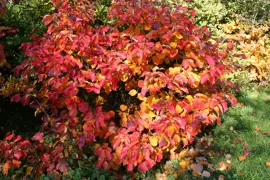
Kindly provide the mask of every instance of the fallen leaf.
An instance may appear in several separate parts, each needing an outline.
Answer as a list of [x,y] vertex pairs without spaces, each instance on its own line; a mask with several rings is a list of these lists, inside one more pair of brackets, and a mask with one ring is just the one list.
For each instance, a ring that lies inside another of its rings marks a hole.
[[188,162],[184,160],[182,160],[179,164],[179,165],[182,169],[186,169],[187,165],[188,167]]
[[187,150],[183,150],[179,153],[178,157],[181,158],[186,157],[188,153],[188,151]]
[[243,176],[243,173],[242,172],[238,172],[237,175],[239,176]]
[[247,149],[249,145],[247,144],[249,143],[245,143],[243,147],[245,149]]
[[227,169],[227,164],[223,162],[219,162],[219,166],[220,166],[219,170],[222,171]]
[[203,168],[204,167],[200,164],[192,164],[191,167],[191,169],[197,173],[201,174],[200,173],[202,172]]
[[221,175],[220,175],[218,179],[219,180],[224,180],[225,178],[225,176]]
[[230,159],[231,158],[231,154],[226,154],[225,157],[226,159]]
[[238,159],[239,161],[243,161],[247,158],[244,156],[239,156]]
[[266,162],[266,166],[270,167],[270,162]]
[[240,144],[244,141],[240,139],[237,139],[233,141],[237,144]]
[[210,172],[209,172],[205,170],[204,170],[202,174],[203,177],[210,177],[211,176]]
[[266,135],[266,136],[270,135],[270,132],[263,132],[262,135]]
[[256,131],[260,131],[261,129],[261,127],[257,126],[253,129]]
[[231,160],[227,160],[225,161],[229,164],[231,164]]
[[157,173],[155,176],[156,176],[156,180],[166,180],[166,176],[167,178],[166,174]]

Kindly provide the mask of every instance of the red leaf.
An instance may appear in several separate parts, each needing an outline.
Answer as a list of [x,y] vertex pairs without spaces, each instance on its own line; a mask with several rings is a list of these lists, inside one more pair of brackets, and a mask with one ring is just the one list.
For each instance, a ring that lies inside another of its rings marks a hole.
[[201,77],[200,79],[201,83],[202,84],[204,84],[207,80],[208,82],[209,77],[208,73],[204,73]]
[[86,112],[89,108],[89,106],[87,102],[83,102],[79,104],[78,103],[78,108],[80,112]]
[[44,133],[40,132],[39,132],[35,134],[32,139],[35,140],[40,141],[44,140]]
[[13,141],[14,143],[20,141],[22,138],[22,136],[17,136]]
[[138,167],[140,171],[141,172],[143,173],[147,172],[149,168],[148,169],[147,164],[145,160],[143,163],[142,161],[141,165],[140,163]]
[[7,141],[11,140],[13,137],[15,135],[10,132],[8,132],[5,137],[4,139]]
[[56,165],[56,169],[61,171],[62,173],[66,173],[68,169],[68,165],[69,166],[67,162],[65,160],[61,159],[57,162],[59,163]]
[[19,94],[14,95],[11,99],[11,102],[17,102],[15,103],[20,102],[21,98],[21,95]]
[[20,159],[22,155],[21,151],[17,151],[15,153],[14,151],[14,156],[18,161]]
[[213,57],[209,56],[206,56],[206,60],[207,62],[210,66],[214,66],[215,65],[215,61],[214,61]]
[[46,15],[43,17],[44,25],[47,25],[51,23],[53,19],[53,16],[51,15]]

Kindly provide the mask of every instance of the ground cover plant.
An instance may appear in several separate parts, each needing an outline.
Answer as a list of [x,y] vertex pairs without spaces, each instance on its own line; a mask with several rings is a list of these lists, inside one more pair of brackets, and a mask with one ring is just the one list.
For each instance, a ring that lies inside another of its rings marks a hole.
[[7,134],[1,144],[1,155],[2,171],[7,176],[12,169],[21,169],[14,175],[38,177],[43,173],[52,174],[57,178],[62,174],[67,174],[71,167],[78,162],[86,160],[85,154],[90,153],[89,147],[94,147],[93,152],[97,159],[97,167],[109,170],[121,170],[146,172],[167,156],[168,152],[182,149],[193,142],[195,137],[208,126],[220,122],[220,116],[232,105],[236,103],[235,97],[229,93],[232,84],[225,79],[225,75],[232,72],[233,68],[229,55],[234,45],[229,42],[227,48],[219,50],[219,44],[211,39],[211,34],[206,27],[200,28],[194,24],[195,10],[179,6],[172,8],[168,5],[153,1],[114,1],[111,5],[108,12],[108,21],[95,21],[95,3],[84,0],[74,1],[53,1],[57,12],[43,16],[44,24],[48,26],[48,30],[41,36],[32,36],[32,42],[21,44],[21,50],[28,58],[13,70],[18,77],[12,78],[4,84],[1,90],[1,96],[11,96],[11,102],[20,102],[24,105],[28,105],[43,115],[41,129],[33,137],[31,141],[11,133]]

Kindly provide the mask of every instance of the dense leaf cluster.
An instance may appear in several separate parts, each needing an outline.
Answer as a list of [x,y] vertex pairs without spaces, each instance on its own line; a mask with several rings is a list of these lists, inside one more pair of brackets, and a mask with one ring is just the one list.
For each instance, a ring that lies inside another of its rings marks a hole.
[[[40,130],[56,134],[56,141],[48,147],[58,149],[55,153],[48,157],[48,150],[41,148],[38,157],[42,159],[41,166],[37,166],[35,172],[59,172],[66,173],[68,166],[67,160],[71,154],[69,143],[82,151],[89,145],[95,145],[94,153],[98,158],[97,167],[116,170],[124,166],[129,172],[137,168],[142,172],[146,172],[165,157],[167,152],[182,148],[192,143],[195,136],[207,126],[220,122],[220,115],[225,112],[230,104],[234,105],[236,101],[233,95],[227,93],[231,86],[231,82],[226,82],[225,75],[232,72],[232,63],[228,57],[229,52],[234,48],[231,42],[226,49],[220,52],[218,43],[211,39],[211,34],[206,27],[200,28],[194,24],[195,11],[185,7],[164,5],[156,1],[144,0],[140,1],[130,0],[115,0],[109,9],[107,17],[109,21],[95,25],[95,5],[89,0],[60,1],[54,0],[53,4],[58,8],[55,13],[44,16],[44,24],[48,26],[48,31],[41,36],[32,36],[33,42],[22,44],[21,49],[28,58],[20,65],[16,67],[14,71],[19,77],[19,83],[9,82],[1,89],[1,94],[7,96],[13,94],[11,101],[18,102],[36,109],[36,113],[43,113],[43,124]],[[38,132],[32,139],[39,142],[36,146],[44,146],[44,136],[43,132]],[[4,155],[4,166],[13,167],[8,160],[10,156]],[[6,175],[9,168],[5,168],[4,171]]]

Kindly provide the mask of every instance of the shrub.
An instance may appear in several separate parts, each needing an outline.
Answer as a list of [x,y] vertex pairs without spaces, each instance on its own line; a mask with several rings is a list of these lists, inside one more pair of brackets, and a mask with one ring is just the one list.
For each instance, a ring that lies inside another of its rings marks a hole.
[[243,75],[244,74],[248,77],[243,85],[247,86],[247,84],[251,82],[262,83],[269,81],[270,73],[270,59],[269,61],[270,53],[270,35],[269,37],[270,26],[269,22],[262,25],[257,25],[245,23],[238,20],[232,22],[228,24],[220,25],[221,28],[227,36],[227,40],[233,41],[236,45],[237,52],[245,54],[246,59],[238,60],[239,66],[238,72],[234,78],[238,80],[241,79],[239,75]]
[[142,172],[146,172],[165,157],[167,152],[182,148],[192,143],[195,136],[207,126],[220,122],[219,115],[225,112],[230,104],[234,105],[236,101],[233,95],[227,93],[231,83],[225,81],[224,75],[232,71],[231,62],[228,58],[228,54],[233,47],[231,43],[223,52],[218,50],[218,44],[211,39],[211,34],[205,27],[201,29],[193,22],[195,11],[179,6],[172,7],[155,1],[144,0],[140,1],[131,0],[125,1],[119,0],[113,2],[108,12],[109,25],[94,26],[94,4],[87,0],[76,0],[72,1],[53,1],[58,11],[51,15],[44,16],[44,24],[49,26],[47,32],[41,36],[33,36],[33,42],[22,44],[21,49],[29,58],[13,70],[20,78],[20,84],[8,81],[1,91],[3,95],[13,94],[11,102],[20,102],[36,109],[36,113],[44,112],[42,129],[55,134],[61,143],[74,145],[68,139],[75,139],[77,147],[83,151],[90,145],[95,145],[94,153],[98,158],[97,167],[116,170],[123,166],[130,172],[137,168]]
[[244,18],[250,22],[257,22],[262,23],[265,21],[267,21],[270,15],[270,2],[266,0],[255,0],[257,1],[251,0],[221,0],[221,3],[225,5],[226,9],[230,10],[230,11],[235,13],[239,15]]

